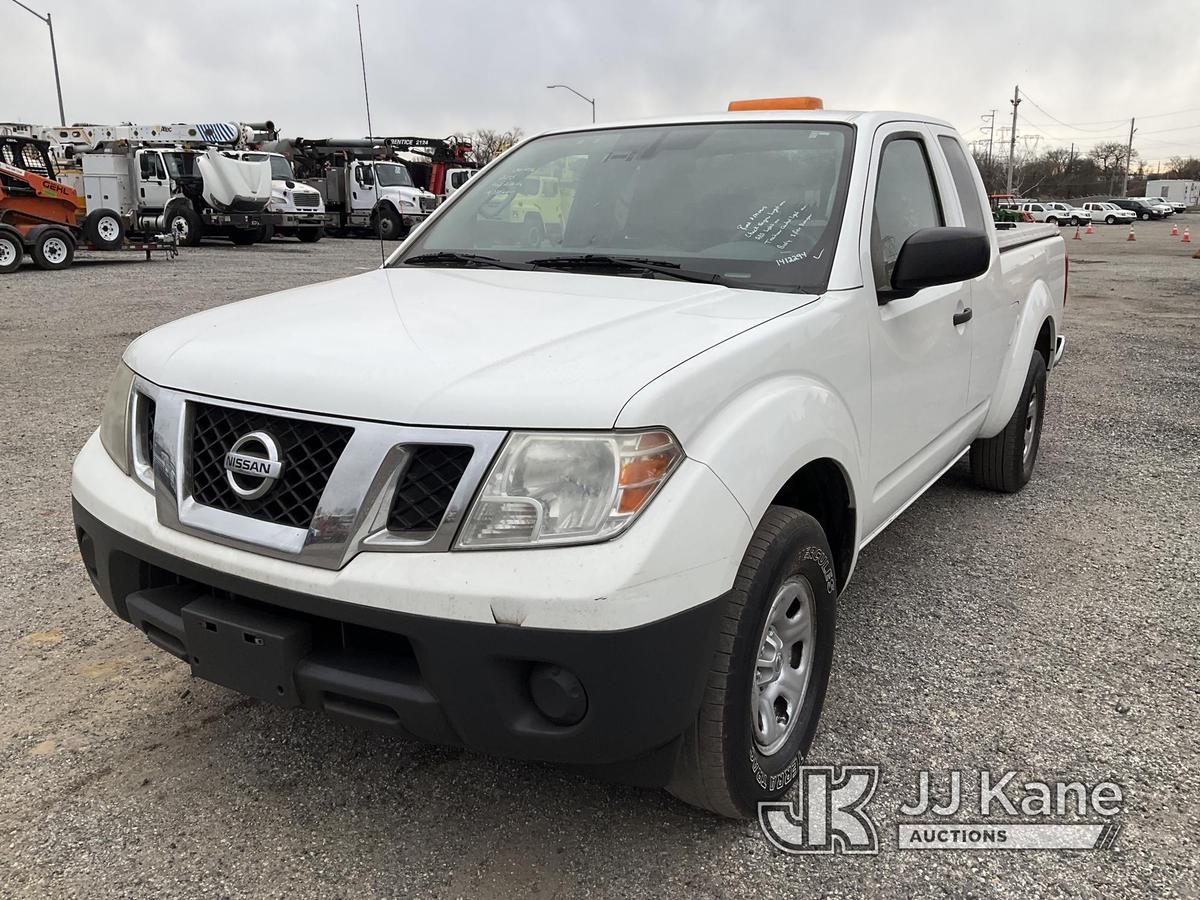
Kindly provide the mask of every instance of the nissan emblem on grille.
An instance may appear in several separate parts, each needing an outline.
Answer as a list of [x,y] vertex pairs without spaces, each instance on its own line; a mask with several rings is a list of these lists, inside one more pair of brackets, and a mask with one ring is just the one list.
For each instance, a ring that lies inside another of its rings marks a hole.
[[246,500],[256,499],[265,495],[274,485],[281,475],[283,466],[280,449],[276,439],[264,431],[254,431],[239,438],[226,455],[224,464],[228,483],[236,494]]

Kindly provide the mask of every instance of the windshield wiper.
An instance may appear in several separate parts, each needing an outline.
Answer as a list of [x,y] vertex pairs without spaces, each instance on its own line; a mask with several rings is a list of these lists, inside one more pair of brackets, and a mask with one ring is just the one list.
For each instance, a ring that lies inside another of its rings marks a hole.
[[476,266],[515,270],[528,270],[533,267],[527,263],[507,262],[491,256],[471,253],[455,252],[431,252],[417,255],[400,261],[405,265],[456,266]]
[[718,284],[722,282],[721,276],[717,274],[683,269],[679,264],[670,261],[640,257],[623,257],[593,254],[570,256],[554,256],[531,261],[531,266],[569,270],[575,269],[584,270],[606,269],[620,271],[640,272],[646,274],[659,274],[687,281]]

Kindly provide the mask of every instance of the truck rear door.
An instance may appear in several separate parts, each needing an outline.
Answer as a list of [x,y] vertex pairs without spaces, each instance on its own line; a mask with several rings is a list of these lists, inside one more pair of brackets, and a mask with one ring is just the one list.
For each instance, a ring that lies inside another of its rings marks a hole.
[[969,303],[972,309],[972,356],[967,408],[972,409],[990,398],[995,387],[1007,344],[1016,320],[1018,298],[1009,296],[1003,286],[994,229],[982,182],[956,133],[948,129],[934,127],[934,132],[946,163],[952,189],[959,208],[955,224],[986,231],[992,246],[991,260],[988,272],[971,282]]
[[874,530],[939,472],[962,447],[944,439],[966,415],[971,358],[972,323],[954,324],[970,305],[971,284],[961,283],[926,288],[909,297],[886,299],[892,270],[904,241],[918,229],[958,224],[958,210],[942,156],[931,132],[924,125],[900,122],[883,126],[874,135],[862,244],[864,283],[874,286],[878,304],[869,314],[872,398],[869,474],[874,490],[868,530]]

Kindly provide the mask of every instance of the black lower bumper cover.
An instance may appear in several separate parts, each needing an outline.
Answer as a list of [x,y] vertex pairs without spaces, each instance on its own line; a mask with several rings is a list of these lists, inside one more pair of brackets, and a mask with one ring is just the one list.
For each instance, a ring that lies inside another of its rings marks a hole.
[[[720,605],[716,600],[642,627],[616,632],[565,631],[448,620],[393,612],[300,593],[235,577],[143,545],[108,527],[73,500],[74,521],[81,554],[97,592],[115,614],[139,627],[153,643],[190,663],[193,674],[271,703],[321,710],[337,718],[436,743],[464,746],[490,754],[584,767],[597,774],[660,786],[669,779],[680,737],[696,717],[716,640]],[[577,677],[586,695],[586,711],[576,724],[557,725],[539,710],[530,691],[530,673],[545,665],[561,667]]]

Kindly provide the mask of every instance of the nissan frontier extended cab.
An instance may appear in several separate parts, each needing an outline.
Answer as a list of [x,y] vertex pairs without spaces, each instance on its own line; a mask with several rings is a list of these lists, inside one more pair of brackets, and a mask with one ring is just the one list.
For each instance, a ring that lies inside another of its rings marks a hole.
[[[152,330],[129,345],[107,395],[100,425],[73,465],[73,509],[81,555],[97,591],[111,610],[204,678],[270,703],[306,707],[407,737],[576,767],[667,789],[689,803],[735,817],[787,791],[814,738],[832,664],[837,599],[867,544],[964,455],[980,489],[1015,493],[1029,480],[1037,457],[1049,374],[1062,357],[1067,256],[1055,226],[993,227],[983,186],[961,139],[946,122],[912,113],[828,111],[772,100],[733,112],[555,131],[522,142],[463,185],[378,270],[212,309]],[[500,228],[488,205],[528,178],[568,178],[574,199],[555,233]]]

